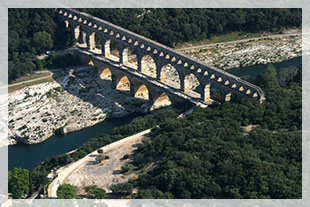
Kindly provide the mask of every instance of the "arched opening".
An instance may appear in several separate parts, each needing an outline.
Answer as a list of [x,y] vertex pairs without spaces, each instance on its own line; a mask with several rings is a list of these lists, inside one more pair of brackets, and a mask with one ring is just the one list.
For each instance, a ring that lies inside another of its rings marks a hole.
[[157,74],[156,73],[156,64],[153,58],[149,55],[145,55],[141,60],[141,72],[151,77],[156,78]]
[[116,41],[112,40],[110,40],[110,54],[109,59],[113,60],[117,62],[121,61],[120,60],[120,51],[118,49],[118,45]]
[[130,47],[128,47],[124,49],[122,53],[122,64],[134,69],[137,70],[138,68],[137,56],[134,52],[134,50]]
[[184,79],[184,92],[190,94],[195,97],[199,98],[201,97],[200,95],[202,91],[199,80],[197,78],[194,74],[190,73],[191,74],[186,75]]
[[153,110],[164,106],[168,106],[172,104],[168,96],[164,93],[161,94],[161,95],[156,98],[150,110]]
[[134,50],[130,47],[125,49],[127,49],[127,57],[128,63],[127,61],[128,66],[136,70],[138,69],[138,61],[137,54],[134,53]]
[[102,35],[101,40],[101,54],[105,57],[109,57],[111,52],[110,44],[111,40],[106,40]]
[[126,91],[130,91],[130,82],[127,76],[126,77],[125,75],[121,77],[118,81],[116,87],[117,90]]
[[95,32],[90,32],[92,33],[87,33],[86,40],[88,41],[86,42],[89,49],[91,50],[95,50],[96,46],[95,41]]
[[81,58],[82,61],[84,65],[88,65],[89,67],[89,65],[94,66],[94,64],[92,60],[87,58]]
[[160,72],[160,81],[161,81],[174,88],[179,89],[180,89],[180,79],[179,74],[175,67],[174,67],[170,64],[164,65]]
[[69,21],[67,20],[64,21],[65,23],[66,28],[69,28]]
[[74,37],[77,42],[79,40],[80,32],[80,26],[76,26],[73,30],[74,34]]
[[202,100],[206,102],[211,100],[210,93],[210,89],[211,85],[212,84],[208,83],[206,84],[202,87],[203,89],[201,93],[202,99]]
[[210,85],[210,96],[212,100],[222,103],[220,102],[223,102],[223,92],[220,87],[213,83],[213,84]]
[[102,67],[99,71],[99,77],[104,80],[112,80],[112,74],[109,68],[105,67]]
[[95,42],[96,52],[100,53],[101,48],[102,50],[101,39],[101,35],[95,35]]
[[90,65],[94,66],[94,64],[92,60],[89,60],[88,63],[88,65]]
[[135,92],[134,97],[137,98],[145,100],[149,100],[149,91],[147,87],[143,84],[141,85],[137,88]]
[[86,32],[82,29],[84,28],[80,26],[76,26],[74,30],[75,32],[75,37],[76,37],[78,42],[81,47],[85,47],[87,46],[86,41]]

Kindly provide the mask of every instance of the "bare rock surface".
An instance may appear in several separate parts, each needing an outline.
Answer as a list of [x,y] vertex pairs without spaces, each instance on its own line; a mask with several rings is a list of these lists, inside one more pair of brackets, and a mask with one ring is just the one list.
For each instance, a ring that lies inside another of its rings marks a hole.
[[279,37],[262,37],[256,40],[250,40],[243,42],[231,42],[215,44],[206,45],[204,48],[183,50],[182,52],[196,59],[204,62],[207,64],[226,70],[241,67],[249,66],[257,64],[264,64],[284,61],[285,60],[300,56],[302,55],[302,34],[298,35],[295,35]]
[[[31,86],[8,94],[8,112],[9,122],[8,127],[9,143],[15,145],[16,141],[31,144],[41,142],[53,135],[56,129],[61,128],[66,133],[78,130],[95,124],[102,121],[106,118],[121,117],[133,112],[145,103],[145,101],[128,96],[127,92],[114,90],[110,87],[111,81],[100,79],[95,70],[91,69],[87,71],[83,70],[79,75],[79,71],[62,75],[54,76],[55,81]],[[26,95],[26,90],[30,88],[34,91],[34,95]]]

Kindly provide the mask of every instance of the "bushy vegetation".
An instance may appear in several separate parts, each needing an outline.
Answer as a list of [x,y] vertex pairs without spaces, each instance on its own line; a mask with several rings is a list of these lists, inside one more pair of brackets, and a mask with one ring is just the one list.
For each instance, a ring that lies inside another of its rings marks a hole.
[[13,198],[17,199],[24,198],[24,196],[27,196],[29,192],[29,187],[30,187],[29,183],[30,179],[29,171],[26,169],[16,168],[13,170],[8,172],[8,181],[9,183],[8,190],[12,195]]
[[99,163],[100,163],[104,160],[104,156],[100,154],[96,156],[95,160]]
[[40,70],[47,66],[45,63],[37,59],[36,56],[43,53],[48,50],[53,49],[63,49],[72,45],[73,44],[70,32],[65,27],[62,22],[61,23],[53,9],[24,9],[10,8],[8,11],[9,18],[8,19],[8,33],[9,31],[8,39],[9,57],[8,55],[9,64],[8,77],[10,81],[14,80],[19,77],[33,72],[35,70]]
[[100,188],[95,185],[91,185],[93,186],[87,186],[84,188],[85,192],[87,192],[90,196],[91,198],[98,199],[105,199],[106,195],[106,191],[105,190]]
[[230,32],[237,31],[254,33],[264,31],[280,31],[284,28],[293,27],[300,27],[302,18],[301,9],[186,9],[182,8],[162,9],[89,9],[78,9],[108,21],[159,42],[172,47],[177,43],[206,39],[218,34],[224,34]]
[[[275,31],[280,31],[285,28],[296,27],[301,27],[301,9],[283,9],[278,8],[276,9],[79,9],[81,10],[147,37],[164,44],[172,47],[178,43],[183,42],[202,40],[218,34],[223,34],[235,31],[246,32]],[[71,46],[76,42],[70,33],[70,29],[65,27],[64,23],[60,21],[53,9],[37,9],[11,8],[8,10],[9,16],[8,28],[9,62],[9,82],[19,77],[33,72],[35,70],[41,70],[44,68],[59,68],[58,63],[64,62],[72,64],[76,62],[73,56],[70,60],[66,57],[56,59],[51,52],[51,58],[46,61],[37,60],[36,56],[50,50],[60,50]]]
[[75,189],[72,185],[68,184],[63,184],[59,185],[59,186],[57,190],[57,198],[60,199],[73,199],[77,197],[77,192],[76,187]]
[[65,134],[64,131],[64,127],[59,127],[61,128],[57,128],[54,133],[56,134],[54,135],[64,135]]
[[47,58],[43,60],[41,60],[42,64],[45,68],[52,69],[57,69],[70,67],[74,66],[78,66],[82,64],[82,63],[78,56],[74,55],[73,53],[69,53],[65,55],[58,56],[57,57],[53,51],[52,54]]
[[120,196],[130,195],[131,194],[133,189],[133,185],[130,183],[120,183],[116,184],[113,184],[109,186],[109,187],[112,192],[113,193]]
[[[266,102],[262,104],[246,99],[236,99],[232,102],[212,106],[205,109],[197,108],[194,113],[183,119],[171,119],[162,121],[158,127],[154,128],[151,139],[145,140],[138,150],[133,163],[142,170],[154,162],[156,165],[155,169],[140,176],[137,181],[138,193],[135,198],[268,198],[278,199],[287,198],[301,198],[302,182],[301,171],[302,147],[301,130],[302,126],[301,111],[302,96],[301,91],[301,69],[296,73],[296,68],[287,69],[277,74],[271,64],[257,79],[256,83],[264,89],[266,96]],[[244,132],[244,127],[250,125],[256,127],[248,132]]]

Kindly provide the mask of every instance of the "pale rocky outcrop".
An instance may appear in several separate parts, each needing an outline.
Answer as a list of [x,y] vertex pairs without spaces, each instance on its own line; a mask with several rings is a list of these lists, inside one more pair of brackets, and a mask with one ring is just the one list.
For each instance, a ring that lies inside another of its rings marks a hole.
[[38,84],[30,87],[36,94],[26,96],[25,91],[27,88],[10,93],[8,99],[9,105],[8,110],[9,122],[8,126],[9,144],[15,144],[17,141],[31,144],[41,142],[54,134],[56,129],[63,127],[65,133],[75,131],[95,124],[102,121],[106,118],[120,117],[136,111],[145,103],[145,101],[131,97],[125,94],[126,92],[114,90],[110,87],[111,81],[101,81],[94,69],[88,69],[87,71],[83,70],[79,70],[65,75],[54,76],[56,81],[49,83]]

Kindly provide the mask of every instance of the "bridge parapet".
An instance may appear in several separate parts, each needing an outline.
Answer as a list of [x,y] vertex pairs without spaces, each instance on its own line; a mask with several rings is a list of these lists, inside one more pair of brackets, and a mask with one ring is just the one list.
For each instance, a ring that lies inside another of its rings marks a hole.
[[[215,67],[207,65],[188,56],[180,53],[171,48],[147,38],[108,22],[88,14],[72,9],[66,9],[62,8],[57,10],[59,16],[70,23],[74,27],[79,26],[87,32],[86,41],[94,40],[93,33],[100,34],[104,41],[112,39],[121,44],[123,48],[130,46],[137,52],[139,59],[145,55],[149,55],[154,58],[156,65],[163,65],[170,64],[178,68],[180,74],[182,74],[181,81],[181,85],[184,85],[184,75],[192,73],[197,77],[200,83],[204,86],[210,83],[215,84],[219,87],[247,97],[251,97],[263,102],[265,99],[263,91],[257,86],[239,78],[236,76]],[[95,46],[88,42],[88,48],[91,49]],[[157,73],[160,73],[161,68],[157,68]],[[123,61],[123,57],[121,55],[121,62]],[[71,29],[75,32],[75,27]]]

